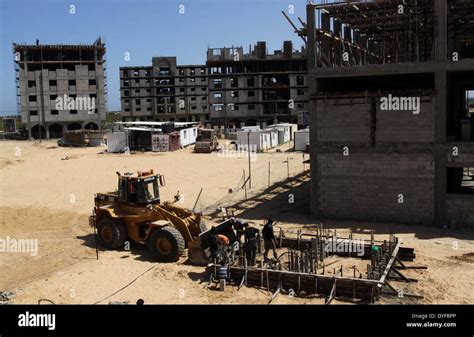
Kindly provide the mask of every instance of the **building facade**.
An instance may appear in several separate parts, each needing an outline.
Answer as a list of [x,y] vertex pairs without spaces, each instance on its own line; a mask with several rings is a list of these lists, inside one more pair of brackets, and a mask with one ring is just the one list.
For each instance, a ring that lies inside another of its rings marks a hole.
[[272,54],[267,53],[266,42],[258,42],[254,48],[249,48],[249,53],[244,54],[242,47],[208,49],[206,66],[208,70],[210,113],[210,120],[213,125],[235,126],[271,124],[279,122],[286,122],[297,123],[299,115],[307,112],[307,69],[305,51],[294,52],[292,42],[284,41],[283,50],[277,50]]
[[29,138],[59,138],[68,130],[88,129],[99,130],[106,117],[106,106],[105,45],[100,38],[90,45],[28,45],[13,44],[14,57],[16,71],[18,107],[22,121],[27,127]]
[[[472,9],[472,3],[443,0],[422,0],[413,8],[401,1],[360,3],[356,6],[349,3],[307,4],[307,16],[308,60],[311,121],[310,136],[311,172],[311,208],[314,215],[320,218],[341,218],[458,227],[474,227],[474,115],[468,110],[469,93],[474,89],[474,25],[463,20]],[[379,17],[380,12],[393,14]]]
[[207,81],[207,70],[205,65],[177,65],[175,57],[152,57],[152,66],[146,67],[120,67],[121,112],[123,121],[173,121],[180,122],[199,121],[203,122],[209,119]]
[[175,57],[152,57],[152,66],[142,67],[120,67],[121,112],[123,121],[155,121],[204,122],[219,126],[230,126],[255,125],[263,123],[270,124],[277,122],[297,122],[298,116],[307,111],[307,72],[304,51],[294,53],[291,41],[285,41],[283,51],[277,50],[274,54],[268,55],[265,42],[259,42],[256,47],[247,54],[243,54],[243,48],[222,48],[208,49],[206,65],[178,65]]

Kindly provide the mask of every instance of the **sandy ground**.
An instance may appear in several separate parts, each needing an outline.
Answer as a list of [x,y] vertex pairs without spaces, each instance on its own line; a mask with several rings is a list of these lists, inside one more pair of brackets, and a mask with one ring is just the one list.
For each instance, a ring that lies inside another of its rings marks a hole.
[[[203,267],[190,266],[184,256],[177,264],[161,264],[153,261],[142,246],[133,244],[130,251],[100,251],[97,261],[92,232],[88,224],[88,216],[93,206],[93,193],[114,190],[116,186],[116,171],[124,172],[151,169],[165,175],[167,185],[161,189],[162,200],[170,200],[178,190],[184,198],[184,205],[192,208],[202,187],[202,194],[195,208],[211,215],[217,207],[224,206],[258,225],[266,215],[272,215],[283,228],[312,230],[317,221],[309,217],[309,189],[308,178],[303,172],[302,153],[285,152],[286,146],[279,152],[260,154],[252,163],[252,189],[247,192],[248,201],[244,201],[245,191],[240,188],[243,182],[243,170],[248,174],[248,158],[233,155],[193,154],[190,148],[171,153],[106,154],[103,148],[59,148],[52,140],[40,143],[5,141],[0,143],[0,238],[37,239],[39,243],[38,254],[33,256],[29,253],[0,253],[0,291],[12,290],[17,294],[12,298],[12,303],[36,303],[43,297],[57,303],[107,303],[112,300],[133,303],[141,297],[147,303],[268,303],[272,294],[260,289],[229,287],[223,292],[206,288],[207,278]],[[387,238],[390,232],[397,233],[404,245],[415,248],[417,258],[413,265],[427,265],[429,270],[404,270],[407,277],[416,278],[419,282],[410,284],[392,282],[396,288],[425,296],[417,303],[474,303],[474,232],[402,225],[332,221],[324,224],[342,235],[350,231],[361,238],[374,228],[377,239]],[[325,302],[323,298],[295,298],[282,293],[272,303],[317,304]],[[379,303],[415,303],[414,299],[383,297]],[[292,183],[274,185],[288,176],[287,160]],[[268,188],[268,172],[269,162],[271,171],[270,184]]]

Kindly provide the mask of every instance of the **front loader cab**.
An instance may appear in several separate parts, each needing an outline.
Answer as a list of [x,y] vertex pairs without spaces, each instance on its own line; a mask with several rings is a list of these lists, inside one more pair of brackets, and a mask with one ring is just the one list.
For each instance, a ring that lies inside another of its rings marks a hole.
[[130,173],[123,174],[122,176],[118,171],[117,174],[119,178],[118,185],[118,201],[129,204],[138,205],[156,204],[160,203],[159,188],[160,186],[164,186],[164,176],[157,174],[153,174],[153,170],[146,172],[139,171],[136,176]]

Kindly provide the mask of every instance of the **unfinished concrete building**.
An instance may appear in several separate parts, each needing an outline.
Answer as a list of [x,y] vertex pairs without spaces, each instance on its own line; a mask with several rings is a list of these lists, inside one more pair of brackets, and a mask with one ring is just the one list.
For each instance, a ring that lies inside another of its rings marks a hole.
[[99,37],[92,45],[42,45],[38,43],[35,45],[13,44],[17,86],[17,102],[22,121],[26,125],[29,137],[38,138],[61,138],[66,130],[88,129],[97,130],[101,128],[101,124],[106,118],[106,108],[105,45]]
[[182,122],[199,121],[203,122],[209,119],[207,80],[207,71],[205,65],[177,65],[176,57],[152,57],[152,66],[140,67],[120,67],[121,110],[123,121],[173,121]]
[[282,122],[298,123],[298,116],[307,112],[307,72],[305,51],[293,51],[293,45],[291,41],[284,41],[283,50],[276,50],[272,55],[267,52],[266,42],[258,42],[254,49],[249,46],[249,53],[245,54],[242,47],[220,48],[208,48],[206,66],[209,74],[209,87],[210,117],[213,125],[232,126],[271,124]]
[[457,227],[474,226],[474,112],[472,108],[474,84],[474,0],[393,0],[389,1],[375,1],[333,2],[317,5],[308,3],[306,24],[296,32],[308,41],[308,57],[311,127],[311,213],[320,218],[339,218],[397,222]]

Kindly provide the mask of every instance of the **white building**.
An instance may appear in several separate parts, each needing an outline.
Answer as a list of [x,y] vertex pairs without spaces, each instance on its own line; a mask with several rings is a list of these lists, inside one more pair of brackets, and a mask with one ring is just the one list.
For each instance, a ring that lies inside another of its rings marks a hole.
[[250,146],[251,151],[256,151],[260,152],[265,151],[278,145],[278,130],[274,129],[264,129],[266,130],[246,131],[237,131],[237,144],[239,148],[247,149],[247,146]]

